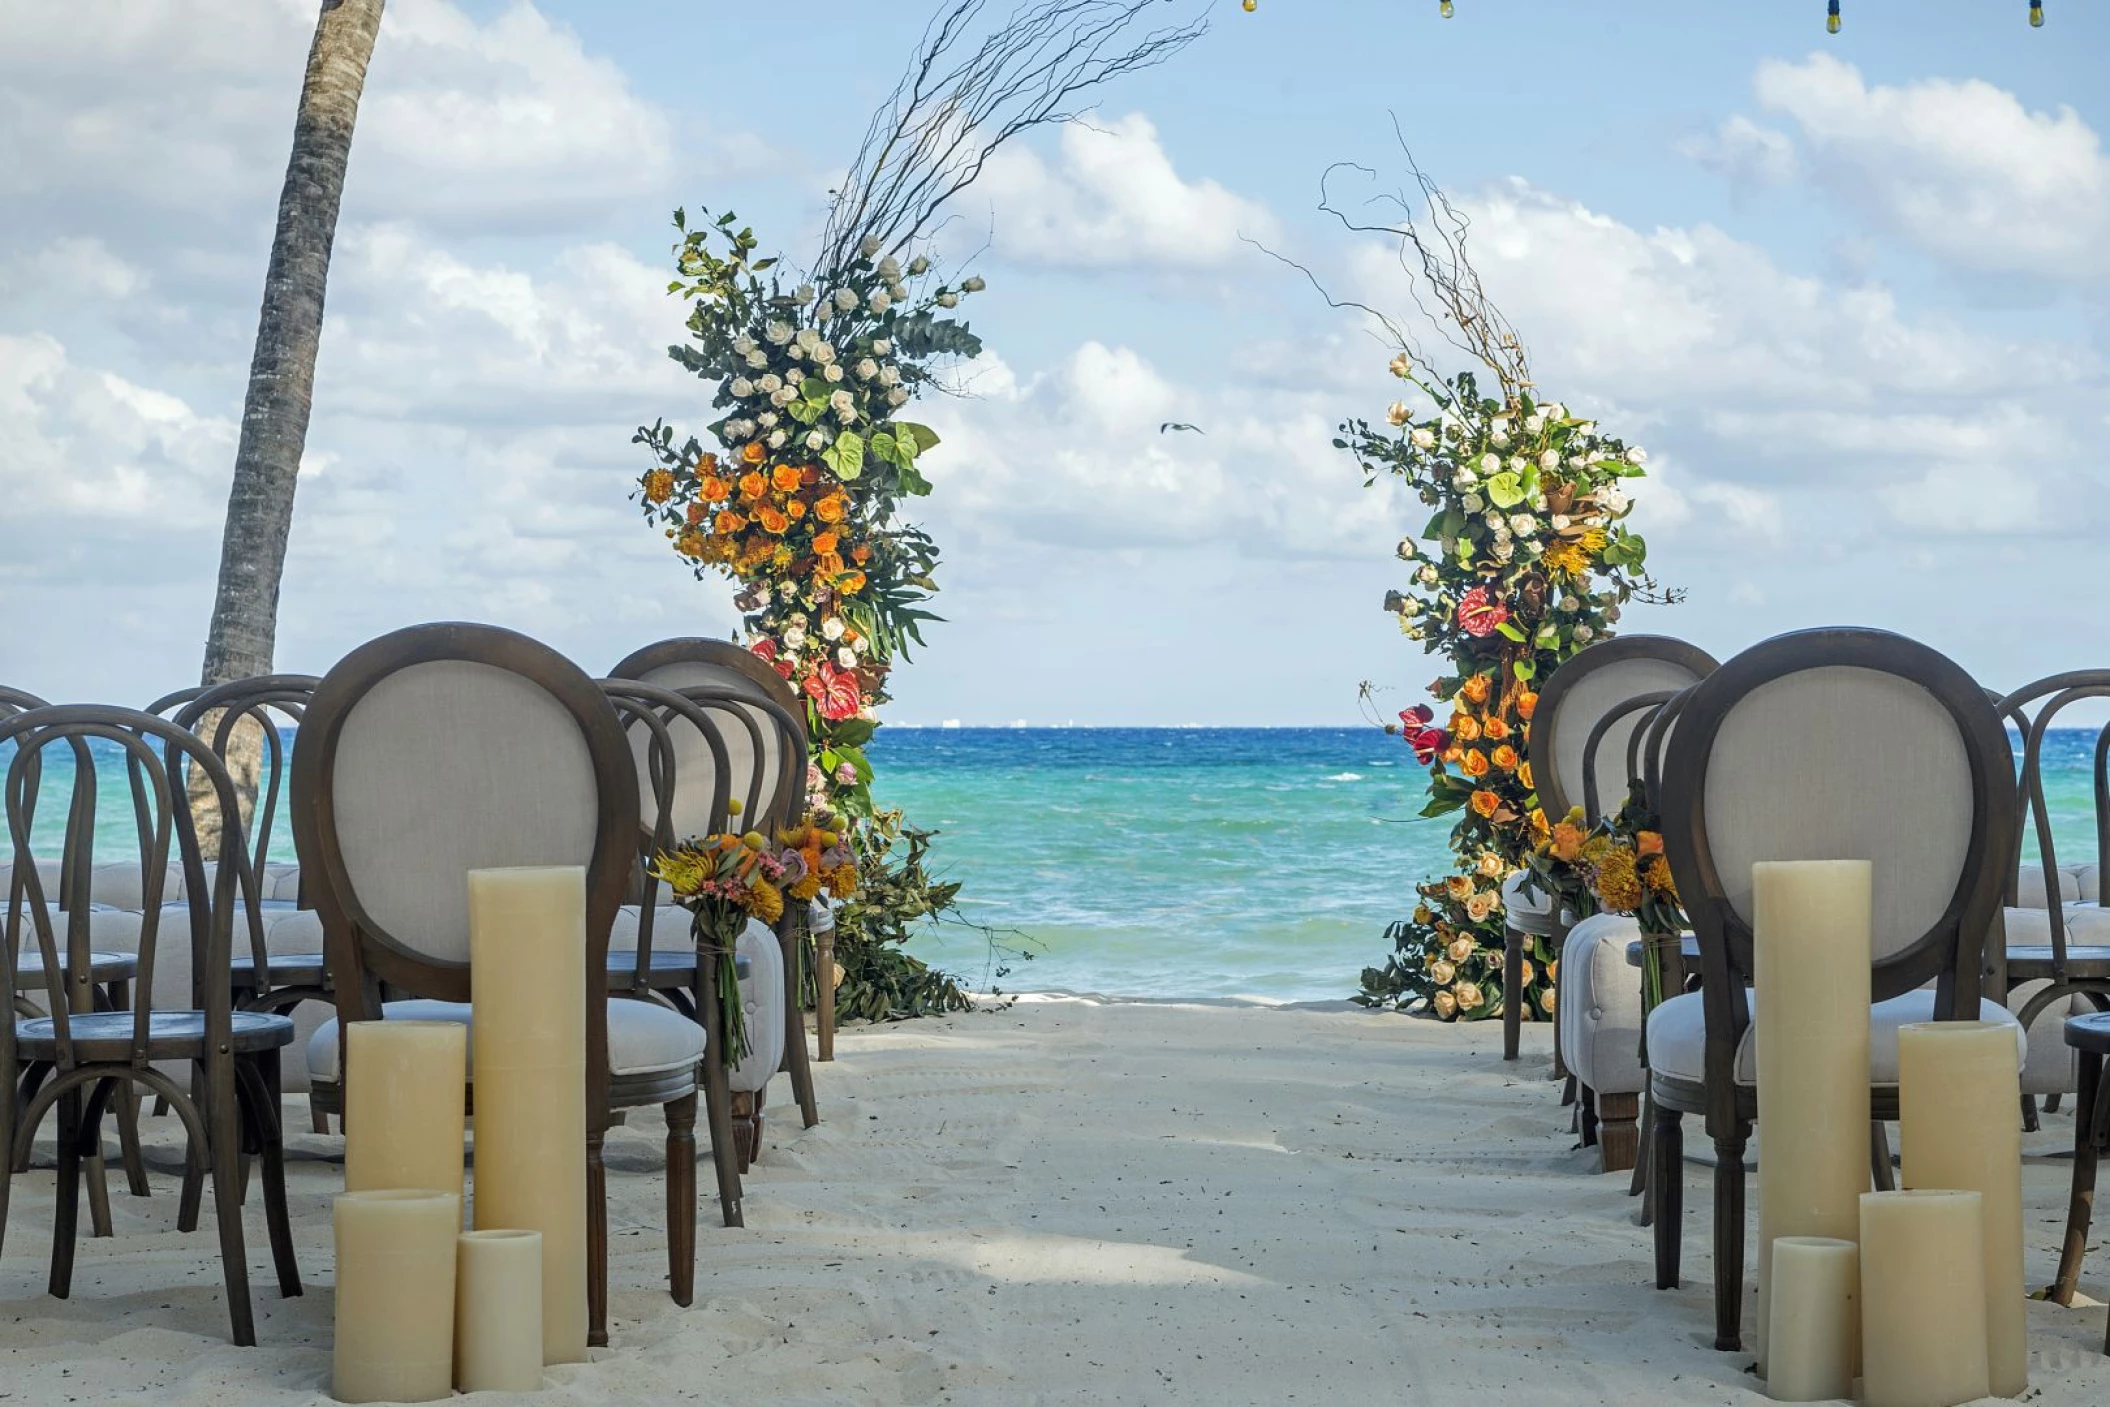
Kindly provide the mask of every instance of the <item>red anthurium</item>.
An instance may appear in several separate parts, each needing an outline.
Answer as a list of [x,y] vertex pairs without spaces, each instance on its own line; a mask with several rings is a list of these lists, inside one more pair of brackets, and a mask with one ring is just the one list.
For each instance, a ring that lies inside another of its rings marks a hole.
[[831,721],[838,721],[857,715],[863,703],[855,674],[848,671],[838,671],[825,660],[804,680],[803,689],[815,702],[822,717]]
[[1418,762],[1424,765],[1430,764],[1441,754],[1448,744],[1448,736],[1444,730],[1424,727],[1407,732],[1406,739]]
[[1472,588],[1460,598],[1456,612],[1457,624],[1471,636],[1484,637],[1492,633],[1510,617],[1507,605],[1493,599],[1485,586]]

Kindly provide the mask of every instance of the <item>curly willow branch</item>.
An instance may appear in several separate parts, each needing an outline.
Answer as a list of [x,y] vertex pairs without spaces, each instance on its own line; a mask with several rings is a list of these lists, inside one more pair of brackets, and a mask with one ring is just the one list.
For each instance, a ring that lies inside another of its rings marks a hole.
[[1089,105],[1085,97],[1120,76],[1161,64],[1206,32],[1205,18],[1139,31],[1144,15],[1180,0],[1029,0],[977,43],[969,36],[987,7],[987,0],[952,0],[928,24],[910,70],[875,113],[844,183],[834,197],[814,270],[822,272],[844,267],[867,237],[894,253],[930,232],[942,207],[977,179],[990,157],[1011,138],[1037,127],[1070,121]]

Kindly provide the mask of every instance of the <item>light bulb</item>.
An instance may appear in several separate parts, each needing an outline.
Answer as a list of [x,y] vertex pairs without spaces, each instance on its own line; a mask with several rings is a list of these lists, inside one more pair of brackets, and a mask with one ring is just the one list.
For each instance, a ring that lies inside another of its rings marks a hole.
[[1829,0],[1826,23],[1827,33],[1837,34],[1841,27],[1840,0]]
[[2044,18],[2041,0],[2032,0],[2029,9],[2029,22],[2032,27],[2042,27],[2044,23]]
[[1257,0],[1243,0],[1242,8],[1248,13],[1254,13],[1257,9]]
[[1440,9],[1440,13],[1443,18],[1448,18],[1453,17],[1455,10],[1453,0],[1441,0]]

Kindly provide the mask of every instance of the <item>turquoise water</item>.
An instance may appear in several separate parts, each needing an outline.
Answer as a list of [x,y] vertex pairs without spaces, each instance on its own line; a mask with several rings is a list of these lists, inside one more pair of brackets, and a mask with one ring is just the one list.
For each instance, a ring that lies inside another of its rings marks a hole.
[[[977,987],[1158,997],[1253,997],[1289,1001],[1338,999],[1356,990],[1361,969],[1384,957],[1383,928],[1413,904],[1413,883],[1443,870],[1448,823],[1418,819],[1422,776],[1404,745],[1371,729],[893,729],[883,730],[872,746],[879,799],[941,834],[933,851],[940,877],[963,881],[962,908],[973,921],[998,930],[999,951],[977,930],[941,926],[916,940],[912,950]],[[2094,858],[2090,731],[2062,729],[2047,739],[2047,794],[2062,861]],[[133,843],[121,761],[114,748],[97,745],[99,860],[122,860]],[[36,830],[39,853],[56,853],[69,774],[65,760],[53,758]],[[275,858],[293,860],[290,832],[281,819],[271,847]]]

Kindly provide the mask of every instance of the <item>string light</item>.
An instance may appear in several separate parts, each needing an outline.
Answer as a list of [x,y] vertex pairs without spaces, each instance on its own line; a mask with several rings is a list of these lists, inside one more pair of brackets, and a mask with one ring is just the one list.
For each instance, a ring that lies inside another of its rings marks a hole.
[[1829,0],[1826,22],[1827,33],[1837,34],[1841,27],[1840,0]]
[[1257,9],[1257,0],[1243,0],[1242,8],[1248,13],[1254,13]]
[[1455,10],[1453,0],[1441,0],[1440,13],[1442,17],[1447,19],[1453,17]]
[[2042,0],[2031,0],[2029,7],[2029,22],[2032,27],[2042,27],[2044,23]]

